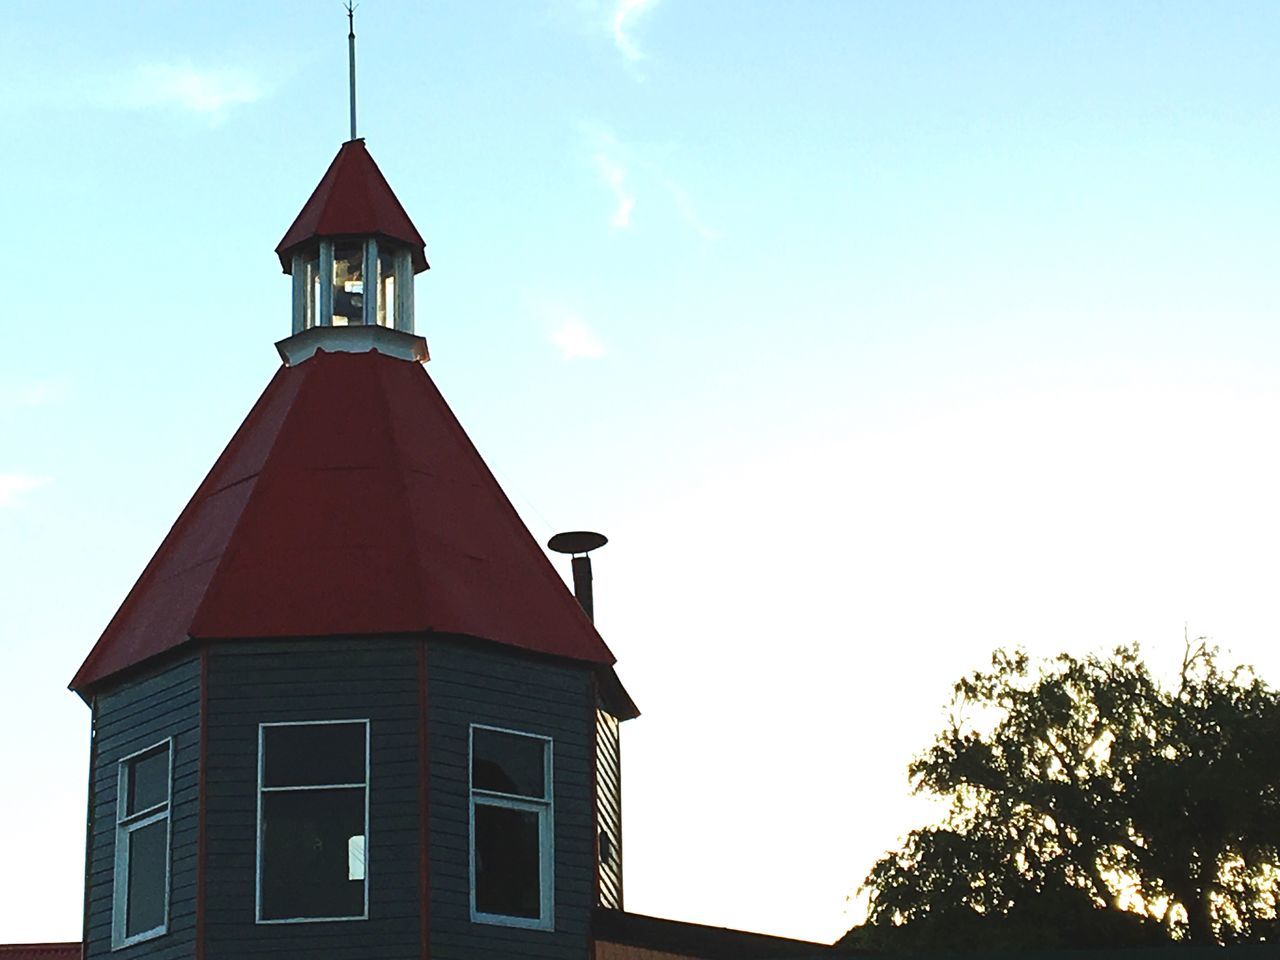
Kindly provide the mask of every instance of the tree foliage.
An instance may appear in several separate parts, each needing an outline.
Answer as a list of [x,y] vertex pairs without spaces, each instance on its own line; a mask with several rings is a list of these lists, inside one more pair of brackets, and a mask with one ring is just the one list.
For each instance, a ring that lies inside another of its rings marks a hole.
[[1161,685],[1132,646],[1105,656],[1062,656],[1036,664],[1024,652],[997,650],[989,667],[957,682],[947,723],[930,748],[908,766],[913,788],[950,801],[942,823],[911,831],[900,848],[877,861],[864,883],[870,902],[868,924],[852,931],[848,941],[879,947],[1082,946],[1180,940],[1203,943],[1275,940],[1280,876],[1280,696],[1248,668],[1220,669],[1215,649],[1189,643],[1176,682]]

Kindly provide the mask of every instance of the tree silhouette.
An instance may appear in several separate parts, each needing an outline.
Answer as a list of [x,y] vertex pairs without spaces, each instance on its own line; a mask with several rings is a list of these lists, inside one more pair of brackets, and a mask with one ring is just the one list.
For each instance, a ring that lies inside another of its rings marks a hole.
[[900,848],[877,861],[862,886],[869,894],[868,922],[847,934],[846,943],[890,948],[1119,945],[1181,940],[1200,944],[1280,939],[1275,913],[1280,889],[1280,696],[1248,668],[1220,669],[1215,651],[1202,641],[1187,644],[1176,683],[1160,684],[1133,647],[1121,647],[1108,656],[1061,656],[1037,664],[1021,651],[996,650],[990,667],[956,683],[947,723],[930,748],[908,766],[914,789],[950,800],[943,822],[911,831]]

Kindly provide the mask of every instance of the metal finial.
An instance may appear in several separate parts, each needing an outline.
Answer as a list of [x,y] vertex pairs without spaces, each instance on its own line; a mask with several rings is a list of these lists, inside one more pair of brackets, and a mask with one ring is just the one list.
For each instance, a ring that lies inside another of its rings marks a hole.
[[349,80],[350,102],[350,140],[357,140],[356,101],[356,75],[355,52],[354,15],[356,6],[349,0],[344,6],[347,12],[349,24],[348,44],[349,48]]

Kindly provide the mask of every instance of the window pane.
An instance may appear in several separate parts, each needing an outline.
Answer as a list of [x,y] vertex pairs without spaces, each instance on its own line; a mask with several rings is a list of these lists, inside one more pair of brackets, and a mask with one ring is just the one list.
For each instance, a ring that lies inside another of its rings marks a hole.
[[473,728],[472,778],[474,789],[495,791],[541,799],[545,797],[545,756],[546,742],[541,739],[479,728]]
[[362,276],[364,251],[361,245],[340,245],[335,247],[334,256],[333,294],[333,326],[363,324],[363,301],[364,285]]
[[126,816],[167,802],[169,786],[169,749],[167,745],[127,762],[127,785]]
[[319,294],[320,282],[319,262],[317,258],[313,257],[305,261],[305,277],[304,284],[306,292],[304,304],[304,327],[309,328],[318,325]]
[[396,258],[394,254],[384,252],[379,254],[378,259],[379,278],[378,276],[377,324],[392,328],[396,327],[395,318],[395,282],[394,271]]
[[362,834],[348,838],[348,880],[363,880],[365,876],[365,838]]
[[162,926],[165,921],[164,907],[166,876],[167,817],[127,833],[128,853],[127,908],[125,936],[129,937]]
[[364,783],[366,778],[365,761],[366,727],[364,723],[264,726],[264,786],[296,786]]
[[279,919],[362,916],[364,912],[364,879],[350,879],[351,838],[365,836],[365,789],[345,789],[266,793],[262,794],[262,919]]
[[477,803],[475,807],[475,876],[476,911],[483,913],[538,919],[541,914],[539,813]]

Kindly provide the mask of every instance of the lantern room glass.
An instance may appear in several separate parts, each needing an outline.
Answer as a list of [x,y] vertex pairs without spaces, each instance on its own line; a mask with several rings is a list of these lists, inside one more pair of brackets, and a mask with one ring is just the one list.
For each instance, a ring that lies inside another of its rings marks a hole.
[[[293,259],[295,333],[318,326],[355,326],[367,323],[413,333],[413,264],[411,251],[401,245],[368,238],[363,240],[333,241],[323,240],[309,253],[296,254]],[[366,293],[374,299],[366,303]]]
[[318,256],[312,256],[305,260],[301,266],[304,272],[303,287],[305,297],[303,307],[303,329],[318,325],[318,307],[320,296],[320,269]]
[[334,250],[333,275],[333,299],[332,322],[333,326],[361,325],[364,321],[363,245],[349,244],[337,244]]
[[396,328],[396,304],[395,295],[397,255],[393,252],[379,251],[378,259],[377,324],[391,328]]

